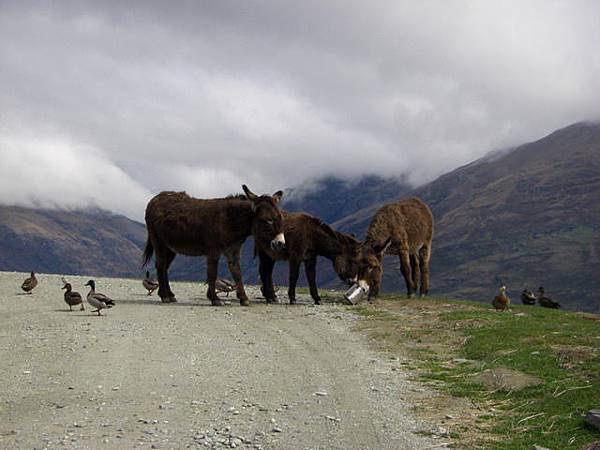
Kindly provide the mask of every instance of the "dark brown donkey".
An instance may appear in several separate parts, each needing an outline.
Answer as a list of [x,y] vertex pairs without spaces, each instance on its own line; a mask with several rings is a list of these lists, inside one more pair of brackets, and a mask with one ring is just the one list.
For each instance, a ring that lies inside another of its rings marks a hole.
[[148,232],[148,238],[144,254],[144,266],[155,253],[159,292],[162,302],[176,302],[175,297],[169,286],[168,269],[177,253],[190,256],[207,255],[208,297],[215,306],[223,305],[216,293],[215,286],[219,259],[222,253],[227,257],[228,267],[236,285],[236,293],[242,305],[249,305],[248,298],[244,290],[240,266],[240,252],[243,242],[252,234],[256,238],[267,242],[274,248],[279,249],[285,246],[281,213],[277,205],[283,194],[280,190],[272,196],[257,196],[244,185],[243,189],[246,194],[215,199],[200,199],[192,198],[184,192],[163,192],[154,197],[147,205],[145,218]]
[[302,213],[293,213],[282,211],[286,244],[285,249],[279,250],[272,248],[267,240],[260,238],[256,240],[256,247],[259,257],[259,273],[261,278],[263,294],[268,302],[275,302],[272,276],[275,260],[289,260],[289,283],[288,294],[291,305],[295,303],[295,290],[301,264],[304,264],[311,295],[316,305],[321,303],[316,282],[316,272],[317,256],[323,256],[331,260],[334,268],[340,278],[348,283],[358,275],[358,259],[360,248],[360,242],[352,236],[334,230],[321,220],[308,214]]
[[431,253],[431,246],[433,235],[433,216],[428,206],[418,198],[410,198],[383,206],[376,213],[369,226],[366,238],[361,249],[358,280],[359,285],[369,292],[369,299],[376,297],[379,292],[383,270],[383,257],[385,253],[399,255],[400,259],[401,270],[406,282],[408,296],[413,298],[420,280],[420,295],[426,295],[429,288],[429,264]]

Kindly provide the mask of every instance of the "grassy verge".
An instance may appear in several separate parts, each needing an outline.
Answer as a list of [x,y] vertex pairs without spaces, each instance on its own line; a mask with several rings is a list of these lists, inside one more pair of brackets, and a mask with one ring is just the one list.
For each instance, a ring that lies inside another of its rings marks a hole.
[[[510,312],[498,313],[486,305],[440,299],[408,300],[386,297],[374,305],[363,305],[349,308],[363,318],[358,327],[366,331],[379,348],[394,355],[406,357],[419,376],[450,396],[470,399],[482,411],[469,427],[456,423],[451,432],[457,448],[508,449],[520,450],[533,448],[534,444],[554,449],[581,449],[591,442],[600,441],[600,433],[585,425],[583,417],[589,409],[600,407],[600,316],[571,313],[534,307],[514,306]],[[517,380],[505,380],[496,374],[508,372]],[[530,386],[519,387],[520,378],[532,381]],[[482,376],[494,381],[485,385]]]

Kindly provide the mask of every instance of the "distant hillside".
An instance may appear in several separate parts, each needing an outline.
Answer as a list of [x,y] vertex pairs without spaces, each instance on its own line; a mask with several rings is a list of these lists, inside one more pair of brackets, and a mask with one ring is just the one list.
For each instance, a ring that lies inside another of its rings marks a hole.
[[306,187],[291,189],[284,195],[282,208],[288,211],[304,211],[321,218],[327,222],[333,222],[371,205],[383,202],[393,198],[397,198],[410,191],[411,187],[401,178],[383,178],[376,176],[366,176],[357,180],[349,181],[331,177],[321,179]]
[[145,226],[119,215],[114,215],[105,211],[66,211],[33,209],[17,207],[0,207],[0,270],[30,271],[67,274],[88,274],[94,276],[140,276],[140,249],[146,238]]
[[[600,124],[579,123],[557,131],[538,141],[520,146],[507,153],[492,155],[458,169],[410,193],[423,199],[432,207],[436,220],[436,232],[432,262],[432,288],[435,293],[475,299],[490,299],[500,278],[507,284],[514,301],[518,301],[520,291],[525,287],[532,289],[544,285],[547,291],[572,308],[600,310],[600,178]],[[376,204],[338,220],[334,226],[363,235],[373,214],[380,205]],[[386,271],[385,289],[405,289],[398,270]]]

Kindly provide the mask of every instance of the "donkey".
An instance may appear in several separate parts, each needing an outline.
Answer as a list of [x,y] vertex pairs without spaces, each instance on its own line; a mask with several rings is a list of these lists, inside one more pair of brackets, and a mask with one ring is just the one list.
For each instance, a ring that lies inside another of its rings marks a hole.
[[207,255],[208,296],[213,306],[224,305],[216,294],[215,285],[219,259],[222,253],[226,255],[229,270],[235,282],[237,298],[244,307],[250,304],[244,289],[240,266],[240,253],[243,242],[252,234],[255,238],[267,241],[275,250],[285,247],[281,212],[277,206],[283,195],[282,190],[270,195],[257,196],[243,184],[245,194],[215,199],[200,199],[192,198],[184,192],[163,192],[155,196],[147,205],[145,217],[148,234],[142,265],[146,265],[154,253],[156,258],[156,265],[159,288],[158,292],[162,302],[175,302],[176,298],[170,288],[168,276],[168,269],[177,253],[190,256]]
[[356,279],[358,271],[358,259],[360,248],[360,242],[351,235],[335,231],[321,220],[306,213],[293,213],[282,211],[283,219],[283,228],[286,239],[286,249],[273,249],[264,238],[256,239],[256,248],[259,258],[259,272],[262,284],[262,291],[268,303],[275,301],[275,293],[273,287],[272,273],[276,260],[289,260],[289,279],[288,296],[291,305],[296,303],[295,292],[300,266],[304,263],[311,296],[316,305],[321,304],[316,282],[316,272],[317,256],[324,256],[332,261],[334,269],[340,278],[347,283]]
[[409,198],[385,205],[376,212],[369,226],[366,238],[362,246],[359,264],[358,283],[364,290],[369,292],[369,301],[378,296],[383,270],[383,257],[385,253],[399,255],[402,274],[406,282],[408,298],[414,297],[420,280],[420,295],[427,295],[429,288],[429,264],[431,253],[431,246],[433,235],[433,216],[428,206],[418,198]]

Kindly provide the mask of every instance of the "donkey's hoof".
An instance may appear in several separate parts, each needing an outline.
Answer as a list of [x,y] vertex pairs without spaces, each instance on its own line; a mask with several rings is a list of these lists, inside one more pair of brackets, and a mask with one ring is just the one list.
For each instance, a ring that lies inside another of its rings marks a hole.
[[414,293],[410,293],[412,294],[407,294],[407,298],[409,299],[413,299],[416,298],[416,294]]
[[322,303],[320,299],[316,299],[318,300],[314,300],[314,304],[317,305],[321,305]]
[[276,304],[280,303],[278,299],[275,297],[273,298],[266,298],[266,303],[269,304]]
[[174,297],[161,297],[161,302],[164,303],[170,303],[174,300],[171,300],[172,298],[174,299]]
[[250,303],[249,299],[245,298],[247,299],[240,299],[240,305],[243,306],[250,306]]
[[290,298],[289,300],[289,304],[291,305],[295,305],[296,303],[296,299],[294,298]]
[[219,299],[211,299],[211,302],[212,306],[224,306],[224,303]]

